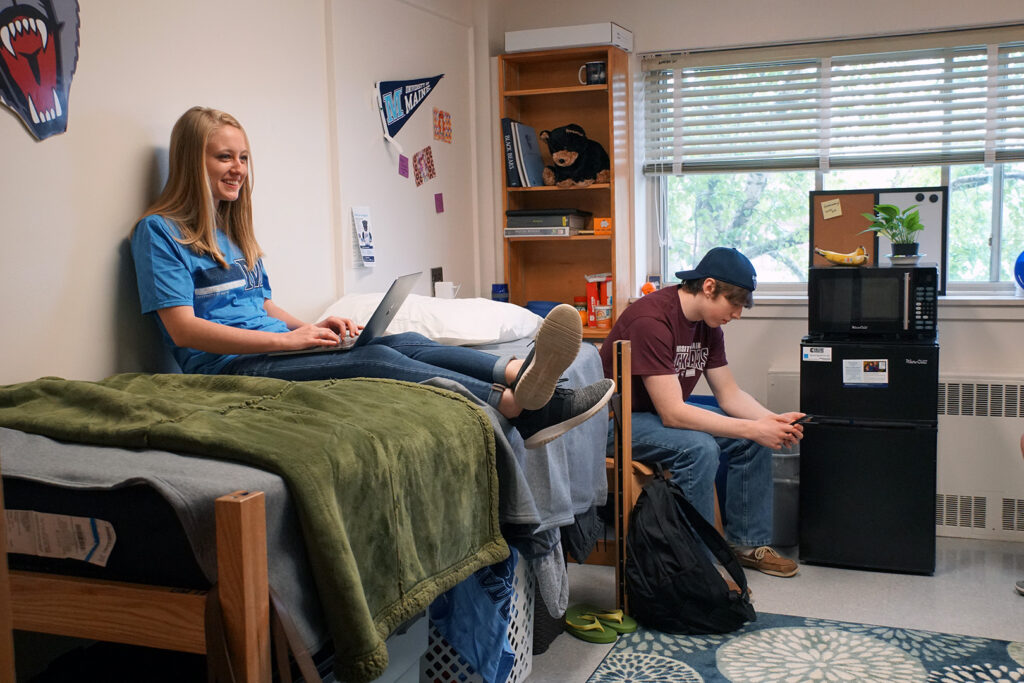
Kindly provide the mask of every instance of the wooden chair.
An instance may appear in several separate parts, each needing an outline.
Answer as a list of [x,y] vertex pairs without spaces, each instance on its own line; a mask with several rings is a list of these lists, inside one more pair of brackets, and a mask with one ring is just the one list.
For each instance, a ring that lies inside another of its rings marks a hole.
[[[615,592],[616,608],[629,612],[625,590],[625,539],[628,528],[630,513],[635,505],[644,485],[654,477],[654,471],[645,464],[632,459],[631,404],[632,390],[631,349],[629,340],[620,340],[613,343],[613,378],[616,384],[616,392],[611,400],[613,417],[615,422],[614,455],[606,459],[609,499],[612,503],[614,522],[614,538],[599,539],[595,548],[587,558],[587,563],[615,567]],[[716,491],[714,499],[715,526],[721,534],[723,530]]]
[[[216,592],[211,592],[81,578],[35,572],[9,571],[6,559],[6,535],[2,491],[0,486],[0,614],[0,683],[16,683],[12,629],[38,632],[202,654],[226,653],[224,665],[229,665],[235,680],[248,683],[267,683],[271,680],[270,619],[264,493],[239,491],[217,498],[215,505],[218,573]],[[209,632],[207,610],[219,610],[223,623],[223,633]]]

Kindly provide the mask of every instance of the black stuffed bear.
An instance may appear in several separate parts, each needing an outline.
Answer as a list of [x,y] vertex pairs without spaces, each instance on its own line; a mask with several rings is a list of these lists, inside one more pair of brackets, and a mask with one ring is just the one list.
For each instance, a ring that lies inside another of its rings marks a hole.
[[544,185],[557,185],[561,187],[586,186],[595,182],[604,183],[610,181],[610,158],[600,143],[587,138],[584,129],[575,123],[549,130],[541,131],[539,137],[546,142],[555,166],[546,166],[542,174]]

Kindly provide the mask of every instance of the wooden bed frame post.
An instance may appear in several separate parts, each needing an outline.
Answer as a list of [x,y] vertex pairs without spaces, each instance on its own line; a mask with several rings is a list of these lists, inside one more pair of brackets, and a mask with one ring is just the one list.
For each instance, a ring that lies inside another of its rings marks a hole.
[[13,621],[7,559],[6,521],[4,512],[2,479],[0,479],[0,683],[16,683],[15,671],[13,639]]
[[15,629],[211,655],[207,650],[207,600],[219,598],[226,645],[235,681],[242,683],[268,683],[272,680],[270,648],[270,611],[264,493],[240,491],[215,499],[218,573],[217,591],[210,592],[20,571],[8,571],[3,491],[0,484],[0,678],[0,683],[16,683],[12,629]]
[[269,613],[269,593],[264,494],[260,492],[239,491],[218,498],[215,503],[217,535],[218,591],[223,613],[225,633],[233,671],[238,681],[271,681]]

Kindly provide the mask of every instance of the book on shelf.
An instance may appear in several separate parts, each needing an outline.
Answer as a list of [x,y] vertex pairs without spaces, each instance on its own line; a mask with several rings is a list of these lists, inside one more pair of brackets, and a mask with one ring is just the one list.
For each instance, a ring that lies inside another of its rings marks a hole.
[[508,216],[506,219],[506,226],[510,228],[517,227],[572,227],[578,229],[583,229],[586,224],[586,218],[582,216],[573,214],[553,214],[548,215]]
[[502,126],[502,140],[505,159],[506,183],[507,187],[521,187],[522,184],[515,156],[513,137],[512,122],[512,118],[502,118],[501,122]]
[[543,177],[544,164],[535,130],[531,127],[513,119],[511,125],[513,136],[513,147],[518,168],[521,186],[526,187],[543,186]]
[[568,226],[534,226],[530,227],[505,227],[504,234],[505,238],[518,237],[564,237],[578,234],[578,229]]
[[540,226],[544,227],[561,226],[573,227],[577,229],[583,229],[591,216],[591,212],[572,208],[554,208],[550,209],[515,209],[506,211],[506,227],[519,227]]

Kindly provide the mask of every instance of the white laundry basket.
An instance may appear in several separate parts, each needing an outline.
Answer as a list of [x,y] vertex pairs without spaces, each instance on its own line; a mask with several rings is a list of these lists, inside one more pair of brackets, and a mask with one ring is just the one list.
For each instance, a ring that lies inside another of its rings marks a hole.
[[[508,635],[511,646],[515,653],[515,661],[506,683],[522,683],[529,675],[532,669],[535,578],[529,570],[529,563],[520,557],[514,572],[513,583],[513,594]],[[482,677],[448,644],[431,622],[428,627],[428,646],[420,661],[420,683],[482,683]]]

